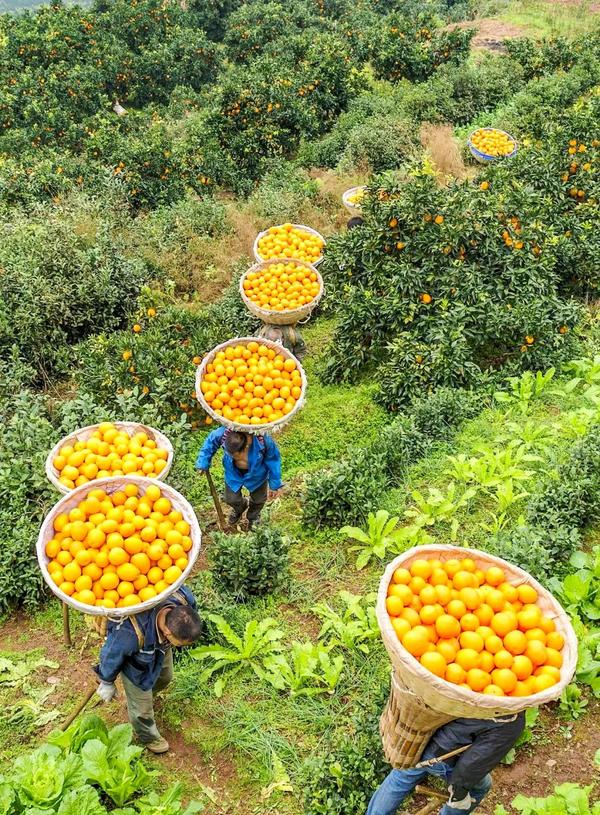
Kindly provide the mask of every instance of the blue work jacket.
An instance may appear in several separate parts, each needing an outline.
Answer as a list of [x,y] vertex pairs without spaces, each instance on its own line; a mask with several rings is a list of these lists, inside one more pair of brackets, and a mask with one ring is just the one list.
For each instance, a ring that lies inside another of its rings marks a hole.
[[[223,448],[223,462],[226,483],[233,492],[238,492],[243,486],[252,492],[261,486],[268,480],[270,489],[277,490],[282,486],[281,473],[281,457],[277,444],[268,436],[253,436],[248,454],[248,471],[244,472],[238,469],[232,456]],[[214,456],[223,443],[226,433],[231,432],[222,427],[208,434],[196,461],[196,468],[203,470],[208,470]]]
[[[106,639],[100,653],[100,663],[93,669],[103,682],[112,683],[121,671],[136,687],[146,691],[152,689],[161,672],[166,652],[171,646],[167,640],[161,642],[157,628],[156,619],[158,612],[166,606],[172,606],[186,604],[195,609],[196,601],[191,591],[184,586],[162,603],[149,611],[135,615],[135,621],[139,629],[140,638],[130,618],[125,618],[117,622],[108,621]],[[183,604],[182,597],[186,599]]]

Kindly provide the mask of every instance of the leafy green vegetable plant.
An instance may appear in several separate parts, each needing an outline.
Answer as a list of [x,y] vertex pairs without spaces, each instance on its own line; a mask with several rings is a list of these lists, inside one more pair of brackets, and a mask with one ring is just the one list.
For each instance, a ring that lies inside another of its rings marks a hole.
[[338,683],[344,664],[343,655],[331,656],[330,652],[331,648],[318,643],[294,641],[289,650],[289,657],[281,652],[265,659],[264,664],[265,672],[263,678],[279,690],[289,689],[292,696],[314,696],[325,692],[332,693]]
[[323,623],[318,636],[329,646],[339,646],[350,651],[357,650],[367,654],[371,643],[379,639],[379,629],[375,612],[376,593],[371,593],[364,596],[356,595],[344,590],[337,595],[345,606],[341,613],[335,610],[326,602],[317,603],[310,610],[322,619]]
[[86,741],[81,750],[83,769],[87,780],[97,783],[117,806],[122,806],[136,793],[147,787],[148,783],[158,773],[146,769],[140,758],[144,748],[131,745],[132,733],[131,724],[122,724],[114,727],[109,731],[107,743],[96,738]]
[[404,528],[396,528],[399,520],[399,516],[390,517],[390,513],[385,510],[379,510],[375,514],[369,513],[366,531],[358,527],[344,526],[339,530],[340,534],[348,538],[358,541],[358,545],[350,547],[350,551],[358,553],[355,565],[359,570],[365,567],[372,558],[384,559],[389,551],[398,554],[410,538],[411,533]]
[[495,392],[494,397],[497,402],[507,405],[510,412],[517,411],[523,414],[527,412],[532,401],[536,400],[547,388],[554,376],[555,368],[550,368],[546,373],[526,371],[519,377],[510,377],[509,382],[509,390]]
[[181,783],[177,782],[161,795],[153,792],[136,799],[130,806],[112,811],[112,815],[196,815],[204,810],[204,806],[199,802],[192,800],[184,810],[182,804],[183,788]]
[[59,748],[46,744],[31,753],[18,756],[13,765],[10,780],[15,792],[15,799],[19,808],[26,809],[57,809],[61,801],[67,793],[85,787],[86,775],[81,758],[73,753],[64,757]]
[[560,699],[559,709],[561,713],[571,719],[578,719],[585,711],[588,705],[588,701],[584,695],[582,689],[577,685],[572,683],[564,689]]
[[437,488],[429,487],[427,496],[417,490],[412,492],[412,497],[415,503],[415,507],[404,511],[404,515],[413,519],[413,523],[417,528],[450,522],[450,540],[456,540],[458,529],[458,520],[454,517],[461,508],[465,507],[478,491],[476,487],[469,487],[458,495],[455,482],[450,482],[447,486],[445,492]]
[[200,682],[208,682],[214,674],[221,673],[213,686],[216,697],[221,697],[229,679],[243,672],[252,672],[261,679],[265,678],[264,659],[284,650],[281,641],[284,632],[278,628],[275,619],[267,618],[260,621],[250,620],[246,625],[243,635],[238,635],[223,617],[210,613],[208,617],[226,643],[195,647],[190,653],[194,659],[209,662],[208,667],[201,673]]
[[[591,805],[589,798],[592,786],[582,787],[573,783],[566,783],[556,787],[553,794],[545,798],[537,797],[530,798],[519,794],[511,803],[512,808],[523,815],[600,815],[600,800]],[[496,806],[495,815],[509,815],[508,811],[502,806]]]

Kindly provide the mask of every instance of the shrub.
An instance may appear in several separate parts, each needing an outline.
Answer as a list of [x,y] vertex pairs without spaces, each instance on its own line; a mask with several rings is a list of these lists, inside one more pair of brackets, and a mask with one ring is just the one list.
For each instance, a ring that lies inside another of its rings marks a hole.
[[260,217],[278,223],[290,221],[295,222],[299,212],[308,201],[315,198],[319,190],[317,182],[309,177],[306,171],[294,166],[291,162],[282,162],[275,165],[273,169],[264,176],[257,188],[248,201]]
[[0,320],[0,354],[5,358],[16,357],[35,369],[37,382],[69,372],[69,346],[97,331],[118,329],[122,324],[141,288],[154,274],[145,263],[126,257],[122,245],[112,231],[110,217],[96,225],[91,234],[74,231],[70,222],[47,210],[39,210],[34,217],[16,211],[11,218],[0,219]]
[[370,450],[358,448],[347,458],[334,463],[331,467],[308,476],[307,480],[303,506],[303,523],[319,528],[326,526],[340,527],[346,524],[359,524],[365,520],[369,512],[375,510],[379,504],[379,497],[385,486],[382,455],[374,453]]
[[251,596],[259,596],[272,593],[284,583],[287,577],[289,562],[289,541],[279,530],[266,526],[261,526],[247,534],[235,535],[216,533],[213,537],[213,541],[209,553],[215,583],[226,592],[234,595],[237,600],[242,601]]
[[228,231],[226,210],[223,204],[211,198],[200,199],[194,196],[189,195],[171,204],[160,207],[151,212],[146,218],[141,218],[140,231],[143,239],[155,245],[157,250],[164,246],[175,247],[197,238],[220,237]]
[[321,756],[314,757],[305,763],[302,783],[304,791],[303,815],[353,815],[366,811],[370,798],[390,769],[384,758],[379,733],[379,721],[385,698],[381,690],[373,700],[369,701],[353,719],[350,732],[332,742]]
[[376,116],[353,128],[349,133],[340,156],[338,165],[341,172],[350,172],[356,169],[369,169],[375,173],[400,168],[408,159],[416,157],[417,149],[414,127],[396,116]]
[[486,544],[486,550],[518,566],[534,576],[544,584],[555,574],[564,571],[573,552],[579,548],[580,538],[576,528],[560,526],[550,530],[539,527],[524,525],[509,531],[502,531],[491,538]]
[[557,530],[565,527],[569,529],[580,529],[597,520],[600,512],[597,499],[600,489],[600,428],[593,428],[584,438],[574,444],[569,451],[567,459],[550,472],[546,481],[531,497],[527,505],[527,517],[529,521],[554,534]]
[[417,400],[411,405],[411,413],[415,428],[424,438],[445,441],[449,439],[462,424],[478,415],[483,408],[483,398],[480,392],[469,391],[447,388],[441,388],[432,394]]

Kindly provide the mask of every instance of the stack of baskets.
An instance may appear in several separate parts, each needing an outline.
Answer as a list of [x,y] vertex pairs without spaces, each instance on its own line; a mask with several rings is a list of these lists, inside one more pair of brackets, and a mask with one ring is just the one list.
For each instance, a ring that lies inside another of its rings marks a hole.
[[[393,668],[390,697],[380,721],[380,729],[385,755],[390,764],[397,769],[412,767],[417,763],[433,732],[448,721],[459,717],[489,719],[510,715],[557,699],[573,677],[577,661],[577,640],[566,613],[552,595],[531,576],[519,568],[487,553],[451,546],[427,545],[409,550],[389,563],[380,582],[376,612],[385,647],[391,659]],[[519,697],[499,697],[477,693],[450,683],[426,670],[401,644],[395,632],[386,609],[387,592],[394,573],[398,568],[409,568],[415,559],[437,558],[443,562],[456,557],[471,557],[482,570],[497,565],[504,570],[508,582],[514,585],[529,584],[538,591],[538,604],[564,637],[563,662],[560,681],[549,689],[531,696]]]

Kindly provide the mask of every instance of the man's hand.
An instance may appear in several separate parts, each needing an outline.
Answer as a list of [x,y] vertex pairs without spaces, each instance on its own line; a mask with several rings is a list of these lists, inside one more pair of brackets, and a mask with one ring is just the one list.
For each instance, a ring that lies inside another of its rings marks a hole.
[[196,468],[198,473],[202,474],[206,474],[208,471],[207,469],[197,468]]
[[278,498],[282,495],[284,489],[284,485],[281,486],[281,487],[275,490],[269,489],[268,494],[269,501],[270,500],[274,500]]
[[96,694],[101,698],[103,702],[109,702],[117,696],[117,691],[116,687],[114,683],[109,683],[101,681],[98,686],[96,690]]
[[472,797],[468,791],[460,790],[460,789],[455,792],[451,784],[448,789],[449,791],[449,799],[446,805],[454,809],[469,812],[476,803],[476,800]]

